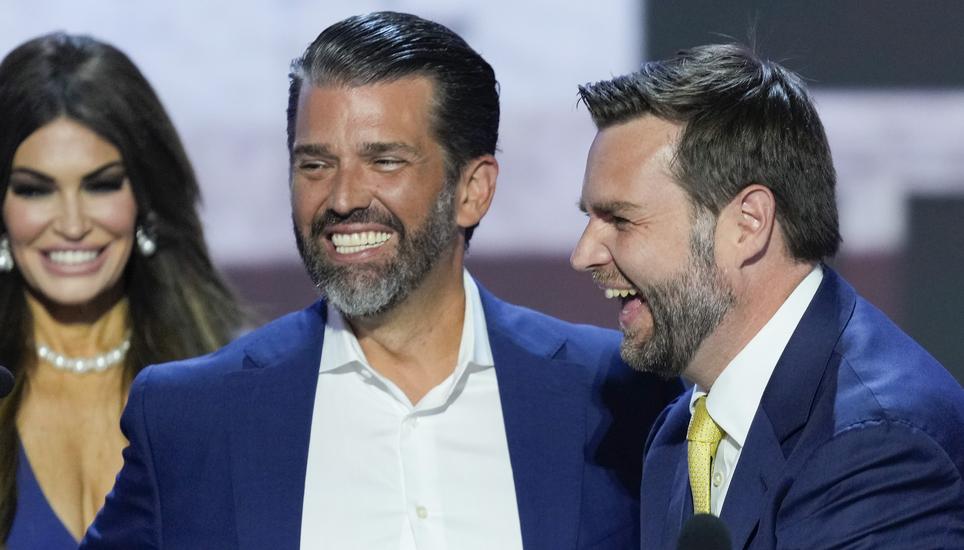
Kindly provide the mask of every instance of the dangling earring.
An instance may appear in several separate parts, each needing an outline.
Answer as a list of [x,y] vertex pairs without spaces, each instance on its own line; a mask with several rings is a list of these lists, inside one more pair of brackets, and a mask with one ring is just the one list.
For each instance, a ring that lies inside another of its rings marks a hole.
[[13,270],[14,266],[14,259],[10,247],[9,238],[5,235],[0,238],[0,272],[9,272]]
[[145,224],[139,224],[136,229],[135,233],[135,237],[140,254],[145,257],[150,257],[156,252],[157,246],[155,239],[151,235],[149,229],[146,228]]

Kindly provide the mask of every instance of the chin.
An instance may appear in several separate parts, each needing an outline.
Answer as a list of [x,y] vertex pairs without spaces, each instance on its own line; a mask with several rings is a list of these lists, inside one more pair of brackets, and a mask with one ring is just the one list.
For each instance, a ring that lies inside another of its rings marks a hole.
[[32,286],[32,291],[41,301],[61,307],[82,307],[101,300],[113,295],[122,293],[118,284],[79,284],[62,283]]
[[620,331],[623,335],[624,340],[638,346],[642,346],[649,342],[654,336],[654,326],[652,318],[648,311],[640,314],[634,322],[627,326],[620,326]]
[[100,294],[98,293],[82,292],[84,293],[73,292],[67,293],[60,292],[52,294],[41,293],[41,295],[44,301],[54,304],[61,307],[82,307],[95,301]]

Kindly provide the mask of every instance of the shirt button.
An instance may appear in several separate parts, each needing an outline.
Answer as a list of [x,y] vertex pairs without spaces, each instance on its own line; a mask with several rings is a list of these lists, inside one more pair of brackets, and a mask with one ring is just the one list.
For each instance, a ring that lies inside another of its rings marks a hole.
[[714,487],[718,487],[722,484],[723,480],[723,474],[720,472],[715,472],[713,476],[713,485]]
[[428,517],[428,513],[427,509],[423,506],[420,505],[416,507],[416,515],[421,519],[425,519]]

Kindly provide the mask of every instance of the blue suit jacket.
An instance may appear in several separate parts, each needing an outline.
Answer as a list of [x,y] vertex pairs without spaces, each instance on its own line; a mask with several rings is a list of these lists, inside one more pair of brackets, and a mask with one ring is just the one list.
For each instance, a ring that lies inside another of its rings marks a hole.
[[[935,360],[826,266],[824,280],[774,370],[751,426],[720,515],[730,529],[735,548],[964,548],[964,393],[959,385]],[[685,434],[690,417],[688,391],[666,410],[657,421],[647,445],[641,490],[642,548],[675,548],[680,526],[693,512],[688,481]]]
[[[283,317],[207,357],[148,368],[135,379],[122,420],[122,430],[130,442],[118,480],[84,541],[82,548],[206,548],[291,549],[299,547],[309,437],[325,321],[325,305],[320,301],[308,309]],[[524,546],[529,549],[635,548],[638,542],[638,484],[643,439],[655,416],[682,389],[677,382],[666,383],[631,372],[618,358],[618,333],[593,327],[572,325],[498,300],[481,290],[500,392]]]

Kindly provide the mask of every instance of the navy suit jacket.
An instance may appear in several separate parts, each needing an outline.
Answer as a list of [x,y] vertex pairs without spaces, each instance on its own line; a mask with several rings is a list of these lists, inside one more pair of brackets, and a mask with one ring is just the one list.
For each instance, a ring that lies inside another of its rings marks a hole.
[[[325,322],[325,304],[319,303],[273,322],[209,356],[148,368],[135,379],[121,425],[130,443],[114,488],[82,544],[82,548],[206,548],[291,549],[299,547],[309,437]],[[618,333],[593,327],[573,325],[500,301],[480,288],[498,381],[525,549],[635,548],[638,543],[638,485],[643,440],[653,420],[682,387],[676,382],[664,382],[632,372],[618,358]]]
[[[964,548],[964,391],[945,369],[829,268],[824,267],[824,280],[790,340],[771,377],[749,431],[720,516],[730,529],[734,548]],[[692,513],[692,499],[688,482],[685,434],[690,416],[688,391],[667,409],[656,422],[647,445],[641,490],[642,548],[675,548],[680,526]]]

